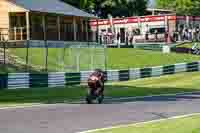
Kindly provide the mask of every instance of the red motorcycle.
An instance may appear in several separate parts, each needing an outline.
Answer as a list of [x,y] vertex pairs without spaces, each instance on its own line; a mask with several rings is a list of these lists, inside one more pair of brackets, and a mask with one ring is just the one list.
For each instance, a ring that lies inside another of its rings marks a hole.
[[104,73],[100,70],[96,70],[89,76],[88,81],[88,93],[86,97],[86,100],[88,104],[92,104],[94,100],[97,100],[100,105],[103,101],[104,97]]

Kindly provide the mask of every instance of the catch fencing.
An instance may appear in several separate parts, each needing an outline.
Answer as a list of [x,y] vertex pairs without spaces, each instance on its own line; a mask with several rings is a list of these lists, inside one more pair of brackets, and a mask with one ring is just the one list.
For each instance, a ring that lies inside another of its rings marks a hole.
[[[81,71],[83,72],[71,73],[60,72],[52,73],[42,73],[38,74],[30,73],[16,73],[0,74],[0,89],[8,89],[27,88],[56,87],[62,87],[74,85],[78,85],[83,84],[87,82],[87,79],[92,72],[93,71]],[[122,81],[134,80],[143,78],[156,77],[164,75],[169,75],[178,73],[183,72],[195,72],[200,71],[200,60],[199,62],[185,63],[176,64],[172,65],[164,66],[151,67],[147,68],[140,68],[125,70],[109,70],[104,72],[106,81],[113,81],[117,82]]]
[[7,66],[14,67],[16,67],[18,72],[26,72],[32,73],[33,71],[36,72],[76,72],[94,70],[95,68],[99,68],[100,69],[105,70],[106,64],[106,57],[105,48],[100,47],[98,48],[5,48],[0,48],[0,65],[4,66],[4,68],[7,68]]

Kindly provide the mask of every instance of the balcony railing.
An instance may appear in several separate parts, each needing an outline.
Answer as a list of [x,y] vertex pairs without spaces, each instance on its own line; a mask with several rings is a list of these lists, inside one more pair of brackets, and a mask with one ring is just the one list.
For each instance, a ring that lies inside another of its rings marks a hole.
[[26,28],[24,27],[13,27],[15,28],[10,28],[9,31],[9,40],[26,40],[27,39],[27,35]]
[[[91,31],[89,32],[79,32],[73,33],[75,32],[62,31],[58,32],[57,30],[49,29],[46,30],[46,34],[44,34],[43,29],[37,28],[39,29],[30,29],[30,40],[45,40],[45,37],[43,36],[46,36],[46,40],[55,41],[71,41],[88,42],[95,42],[96,40],[96,33]],[[0,41],[5,40],[6,37],[8,39],[6,40],[20,41],[27,40],[27,32],[26,27],[13,27],[15,28],[5,29],[1,29],[0,27]],[[76,35],[76,39],[75,37]]]

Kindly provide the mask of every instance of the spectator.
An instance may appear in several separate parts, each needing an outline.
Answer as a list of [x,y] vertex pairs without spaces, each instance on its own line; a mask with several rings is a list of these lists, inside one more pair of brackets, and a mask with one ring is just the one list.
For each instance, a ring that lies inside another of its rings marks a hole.
[[117,36],[117,42],[120,43],[120,33],[118,31]]
[[148,25],[147,23],[145,30],[144,29],[145,33],[145,39],[146,41],[149,40],[148,33],[149,33],[148,29]]
[[191,41],[192,41],[192,29],[190,27],[188,30],[188,40]]
[[196,29],[194,27],[192,30],[192,41],[196,41]]
[[128,40],[129,34],[130,33],[126,32],[126,39],[125,44],[128,45],[129,41]]
[[158,40],[158,32],[156,28],[154,32],[155,34],[155,39],[157,43]]

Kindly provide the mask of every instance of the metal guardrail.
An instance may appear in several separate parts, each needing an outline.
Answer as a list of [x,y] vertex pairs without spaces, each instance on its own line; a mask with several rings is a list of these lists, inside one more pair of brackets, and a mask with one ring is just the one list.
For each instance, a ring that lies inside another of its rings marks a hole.
[[[88,76],[93,72],[91,71],[82,71],[84,72],[76,73],[65,73],[61,72],[55,73],[45,73],[41,74],[25,73],[18,73],[0,74],[0,89],[7,89],[5,88],[12,89],[23,88],[27,88],[54,87],[61,87],[73,85],[79,85],[83,83],[86,83],[87,81]],[[175,65],[159,66],[155,67],[143,68],[142,69],[138,68],[126,70],[109,70],[105,72],[105,75],[106,81],[125,81],[138,79],[143,78],[155,77],[157,76],[174,74],[182,72],[191,72],[200,71],[200,61],[198,62],[185,63],[173,64]]]

